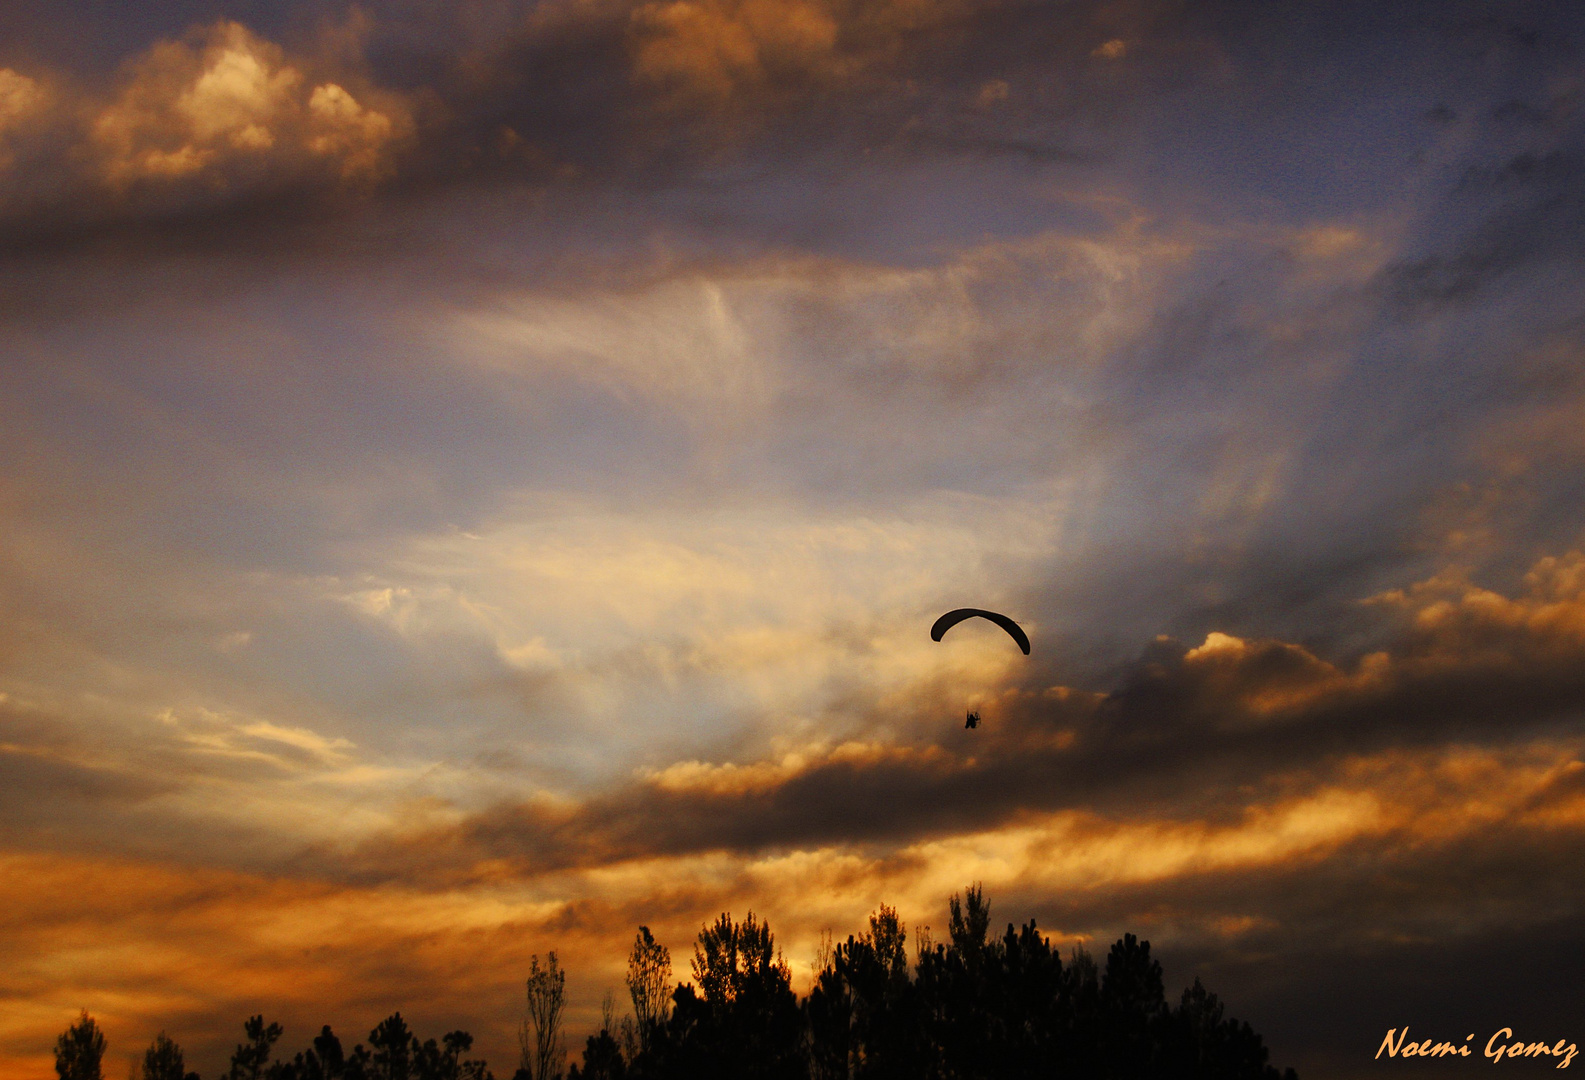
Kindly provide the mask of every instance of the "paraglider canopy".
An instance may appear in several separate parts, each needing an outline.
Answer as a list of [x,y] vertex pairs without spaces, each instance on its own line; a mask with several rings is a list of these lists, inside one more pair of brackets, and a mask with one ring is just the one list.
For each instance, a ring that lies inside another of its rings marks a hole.
[[1002,614],[986,610],[973,608],[960,608],[948,612],[939,617],[933,625],[930,633],[932,640],[939,642],[947,630],[964,620],[973,617],[985,618],[1003,628],[1015,641],[1026,656],[1030,653],[1030,645],[1028,637],[1019,625],[1010,618]]

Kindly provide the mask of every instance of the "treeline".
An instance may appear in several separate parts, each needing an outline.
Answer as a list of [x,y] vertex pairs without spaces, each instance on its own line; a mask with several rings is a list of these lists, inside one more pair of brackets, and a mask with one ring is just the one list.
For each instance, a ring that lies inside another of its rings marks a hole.
[[[935,944],[926,927],[918,934],[910,963],[907,931],[894,910],[883,905],[869,920],[869,930],[838,943],[825,939],[811,992],[800,1000],[769,926],[751,913],[739,923],[727,913],[701,929],[692,949],[691,981],[673,986],[670,952],[641,926],[630,955],[626,981],[633,1012],[618,1019],[608,994],[599,1033],[588,1036],[571,1067],[564,1038],[565,974],[554,953],[531,961],[515,1080],[992,1080],[1046,1077],[1079,1080],[1297,1080],[1293,1071],[1273,1068],[1262,1039],[1249,1025],[1226,1016],[1222,1004],[1196,980],[1171,1006],[1149,943],[1125,934],[1100,963],[1080,949],[1063,958],[1032,922],[990,935],[990,909],[979,887],[949,900],[948,940]],[[495,1080],[485,1061],[465,1057],[473,1038],[461,1030],[420,1043],[398,1012],[348,1052],[327,1025],[311,1046],[289,1059],[273,1056],[282,1028],[253,1016],[222,1080]],[[102,1037],[86,1013],[56,1044],[59,1080],[98,1080]],[[145,1055],[140,1080],[200,1080],[185,1070],[180,1049],[162,1033]]]
[[[275,1060],[274,1046],[283,1034],[282,1026],[254,1015],[243,1024],[245,1041],[237,1045],[222,1080],[495,1080],[484,1060],[461,1058],[472,1047],[473,1037],[464,1031],[448,1032],[438,1044],[433,1038],[420,1043],[398,1011],[369,1032],[369,1047],[359,1043],[348,1052],[327,1024],[309,1047],[289,1059]],[[85,1012],[57,1041],[55,1049],[56,1069],[60,1080],[103,1080],[102,1061],[107,1041],[94,1019]],[[201,1080],[196,1072],[187,1071],[182,1048],[162,1031],[133,1068],[131,1080]]]

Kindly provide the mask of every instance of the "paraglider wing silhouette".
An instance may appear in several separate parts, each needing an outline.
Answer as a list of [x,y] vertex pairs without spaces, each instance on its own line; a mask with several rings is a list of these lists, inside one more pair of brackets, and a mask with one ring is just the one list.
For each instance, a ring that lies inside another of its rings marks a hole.
[[1005,630],[1017,643],[1025,655],[1030,654],[1030,645],[1028,637],[1019,625],[1006,615],[986,610],[971,608],[960,608],[948,612],[939,617],[933,625],[930,632],[932,640],[939,642],[947,630],[964,620],[973,617],[981,617],[993,622]]

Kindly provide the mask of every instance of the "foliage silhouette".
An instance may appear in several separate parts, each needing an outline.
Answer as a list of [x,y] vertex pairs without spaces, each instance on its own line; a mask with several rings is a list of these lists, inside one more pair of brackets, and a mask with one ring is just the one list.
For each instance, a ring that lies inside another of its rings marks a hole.
[[795,1080],[806,1076],[804,1027],[797,999],[790,986],[790,972],[775,944],[770,928],[751,913],[739,924],[724,912],[713,924],[700,929],[691,966],[699,991],[687,983],[674,990],[672,1013],[664,1028],[657,1028],[650,1052],[640,1055],[629,1075],[640,1077],[742,1078],[748,1080]]
[[371,1060],[370,1080],[409,1080],[412,1069],[412,1044],[416,1041],[400,1013],[396,1012],[376,1026],[370,1033]]
[[368,1073],[368,1052],[361,1044],[355,1048],[353,1057],[349,1059],[344,1053],[341,1042],[327,1024],[313,1040],[310,1048],[298,1052],[290,1062],[274,1062],[266,1069],[266,1080],[365,1080]]
[[101,1065],[106,1046],[106,1039],[95,1021],[84,1009],[77,1021],[58,1037],[54,1050],[55,1066],[59,1080],[102,1080]]
[[565,1007],[565,972],[559,966],[556,953],[552,951],[547,954],[547,965],[541,968],[537,954],[531,957],[530,973],[526,982],[527,1013],[519,1029],[521,1056],[521,1071],[528,1072],[528,1080],[556,1080],[560,1077],[565,1058],[562,1024]]
[[250,1069],[257,1060],[264,1080],[495,1080],[484,1060],[464,1060],[462,1055],[472,1048],[473,1038],[467,1031],[449,1031],[438,1043],[432,1038],[420,1043],[398,1011],[379,1023],[369,1034],[369,1047],[357,1043],[349,1055],[329,1025],[324,1025],[309,1047],[288,1060],[269,1062],[269,1051],[282,1032],[279,1024],[264,1025],[262,1017],[252,1017],[244,1027],[251,1044],[239,1047],[233,1058],[233,1071],[237,1067],[239,1055],[246,1055],[245,1065]]
[[197,1074],[186,1071],[183,1050],[162,1031],[157,1036],[145,1052],[141,1065],[140,1080],[198,1080]]
[[249,1041],[236,1045],[225,1080],[259,1080],[264,1077],[272,1055],[274,1045],[284,1032],[279,1023],[264,1024],[263,1015],[255,1015],[244,1022],[244,1033]]
[[[926,928],[918,928],[915,963],[909,965],[908,930],[894,909],[883,905],[870,917],[868,930],[833,946],[824,938],[810,994],[800,1002],[770,927],[751,912],[740,922],[725,912],[697,933],[690,966],[692,981],[670,989],[671,954],[641,926],[629,958],[627,982],[636,1015],[617,1024],[609,994],[603,1007],[600,1032],[588,1037],[566,1080],[1010,1080],[1031,1077],[1084,1080],[1298,1080],[1292,1070],[1275,1070],[1262,1039],[1248,1024],[1225,1016],[1224,1005],[1197,980],[1169,1007],[1161,967],[1147,942],[1127,933],[1108,950],[1103,967],[1081,949],[1064,958],[1032,921],[994,938],[990,932],[991,905],[977,883],[948,899],[948,941],[935,944]],[[421,1042],[398,1011],[379,1023],[349,1054],[328,1025],[291,1060],[271,1061],[282,1025],[250,1016],[223,1080],[495,1080],[484,1060],[464,1059],[474,1040],[463,1030]],[[528,1015],[520,1030],[524,1063],[513,1080],[553,1080],[568,1066],[562,1042],[566,974],[552,951],[545,967],[533,956],[527,986]],[[99,1080],[106,1039],[86,1011],[55,1043],[59,1080]],[[145,1053],[140,1080],[200,1080],[185,1069],[181,1050],[163,1031]]]
[[648,926],[640,926],[629,959],[626,981],[632,1001],[640,1049],[647,1050],[651,1046],[654,1030],[669,1019],[671,965],[669,949],[656,942]]
[[603,1027],[599,1034],[588,1037],[583,1053],[582,1067],[576,1064],[572,1065],[567,1080],[627,1080],[627,1066],[621,1049],[607,1027]]

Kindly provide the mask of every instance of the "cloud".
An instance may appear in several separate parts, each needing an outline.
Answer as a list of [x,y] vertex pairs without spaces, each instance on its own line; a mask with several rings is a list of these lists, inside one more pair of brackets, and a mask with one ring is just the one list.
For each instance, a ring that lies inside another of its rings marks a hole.
[[[1322,800],[1293,820],[1324,820],[1328,784],[1338,784],[1344,804],[1384,813],[1374,800],[1395,786],[1388,768],[1357,789],[1362,763],[1397,754],[1440,754],[1435,748],[1470,739],[1495,761],[1566,727],[1581,684],[1585,603],[1578,555],[1538,562],[1525,595],[1512,599],[1465,587],[1455,604],[1437,580],[1372,602],[1409,609],[1392,648],[1365,655],[1349,670],[1283,642],[1252,642],[1214,632],[1196,649],[1159,641],[1117,691],[1103,695],[1017,684],[1009,668],[1001,686],[976,699],[987,720],[980,733],[948,735],[926,723],[929,739],[891,738],[793,745],[770,758],[739,762],[690,760],[638,772],[634,780],[579,799],[501,805],[435,832],[373,842],[351,861],[380,876],[433,867],[445,881],[477,864],[548,868],[710,852],[756,853],[849,844],[892,850],[977,828],[998,830],[1030,814],[1163,812],[1170,806],[1216,815],[1233,811],[1240,790],[1271,791],[1299,782]],[[1413,807],[1389,815],[1397,830],[1436,820],[1427,807],[1438,798],[1427,787]],[[931,686],[906,707],[953,717],[962,707]],[[1502,771],[1493,765],[1466,774],[1495,785]],[[1567,743],[1541,753],[1574,754]],[[1519,798],[1498,815],[1518,812]]]
[[[480,184],[518,186],[688,185],[691,177],[767,155],[781,169],[820,159],[835,147],[886,154],[894,162],[970,154],[1069,163],[1112,154],[1137,117],[1140,101],[1160,91],[1215,96],[1236,64],[1249,71],[1251,51],[1283,69],[1295,47],[1278,20],[1220,19],[1221,4],[1186,10],[1167,5],[1062,5],[903,0],[866,4],[819,0],[775,4],[756,0],[639,0],[609,4],[559,3],[465,12],[439,5],[373,5],[339,27],[271,56],[262,31],[224,24],[191,31],[187,39],[129,49],[140,72],[111,103],[78,89],[87,115],[106,114],[106,167],[130,176],[203,166],[236,199],[252,191],[256,214],[268,213],[249,184],[261,169],[275,182],[285,173],[327,183],[342,169],[361,180],[383,174],[395,195]],[[169,200],[158,208],[171,229],[219,206],[213,190],[194,184],[185,204]],[[1432,25],[1411,47],[1431,53],[1445,46],[1439,12],[1424,5],[1405,15],[1403,27]],[[1389,36],[1395,32],[1338,9],[1337,32]],[[1128,63],[1097,62],[1091,54],[1126,42]],[[1011,91],[993,110],[981,107],[981,90],[1004,85]],[[289,71],[303,80],[284,98],[268,81]],[[122,211],[151,222],[149,205],[125,204]],[[124,25],[105,41],[130,41],[134,31]],[[245,147],[268,137],[278,142],[271,152]],[[1245,83],[1268,95],[1268,83]]]
[[402,94],[375,86],[355,61],[293,55],[239,23],[224,21],[191,30],[179,40],[160,40],[124,63],[108,95],[91,82],[55,72],[48,80],[8,69],[0,70],[0,141],[10,173],[9,191],[0,203],[0,227],[22,246],[144,222],[201,219],[240,205],[263,204],[295,191],[299,205],[321,205],[344,194],[365,194],[393,175],[416,133],[412,107]]
[[187,42],[163,42],[132,63],[118,98],[97,114],[91,130],[106,182],[119,191],[139,181],[173,181],[198,175],[212,177],[214,183],[259,182],[270,174],[289,174],[321,162],[342,179],[378,176],[399,138],[411,128],[411,120],[390,94],[381,96],[384,111],[364,105],[338,83],[315,84],[276,47],[237,23],[218,23]]
[[[38,183],[34,175],[40,160],[48,157],[61,106],[58,91],[45,79],[34,77],[10,68],[0,67],[0,174],[9,192],[24,191]],[[11,199],[0,194],[0,215]],[[0,217],[0,230],[4,223]]]
[[1368,598],[1365,602],[1392,606],[1412,613],[1412,626],[1419,645],[1417,663],[1424,665],[1451,661],[1460,665],[1507,666],[1542,659],[1566,663],[1585,646],[1585,554],[1574,550],[1562,556],[1546,556],[1536,562],[1523,576],[1524,594],[1512,598],[1472,584],[1457,569],[1417,584],[1407,590],[1394,590]]
[[[631,184],[687,187],[702,169],[739,168],[759,153],[786,165],[818,159],[835,144],[932,156],[965,151],[1057,162],[1074,158],[1058,126],[1109,98],[1068,91],[1054,111],[1048,95],[995,88],[1033,88],[1032,79],[1083,82],[1087,46],[1067,39],[1094,12],[1047,11],[1037,5],[907,0],[858,5],[841,0],[637,0],[628,4],[538,4],[529,12],[468,13],[433,5],[410,9],[375,7],[290,49],[237,22],[220,22],[144,46],[128,59],[108,100],[94,80],[59,72],[63,105],[52,117],[64,146],[28,165],[38,201],[11,201],[0,224],[14,245],[51,249],[87,231],[141,227],[172,238],[201,237],[251,219],[316,221],[298,240],[324,239],[324,224],[347,216],[346,194],[381,202],[484,185],[513,191],[624,190]],[[64,181],[113,197],[90,216],[58,194]]]
[[46,106],[48,98],[47,93],[37,80],[8,68],[0,68],[0,138],[23,126]]
[[1014,3],[967,3],[962,0],[883,0],[873,3],[852,3],[847,0],[645,0],[632,6],[628,30],[632,73],[639,84],[659,94],[657,106],[685,118],[730,117],[703,145],[719,144],[745,134],[745,126],[797,127],[789,113],[803,107],[819,112],[827,99],[868,97],[870,107],[888,111],[899,87],[914,96],[926,82],[939,84],[947,95],[961,97],[962,84],[981,88],[971,99],[980,107],[1007,98],[1007,82],[985,78],[965,56],[990,43],[988,31],[1004,20],[1045,28],[1070,19]]
[[744,0],[740,3],[688,0],[667,0],[638,6],[632,16],[636,38],[634,68],[640,77],[661,82],[679,82],[690,92],[724,102],[738,94],[754,91],[778,74],[778,68],[835,76],[842,69],[833,55],[838,33],[837,21],[820,4],[805,2],[773,3],[762,0]]
[[[854,5],[846,0],[635,0],[610,4],[555,3],[485,12],[434,5],[373,7],[288,48],[237,22],[221,22],[135,49],[108,100],[91,80],[59,71],[53,122],[66,144],[28,164],[28,200],[12,198],[3,225],[13,244],[50,248],[94,229],[139,227],[172,238],[197,238],[253,220],[315,222],[295,235],[297,244],[325,243],[327,223],[351,225],[346,194],[392,207],[412,197],[495,189],[540,194],[557,191],[686,190],[704,176],[735,183],[761,176],[752,161],[769,161],[780,175],[806,167],[829,175],[834,153],[853,164],[874,153],[894,165],[965,158],[1060,169],[1108,161],[1139,182],[1177,170],[1119,155],[1147,103],[1174,94],[1213,105],[1235,67],[1293,50],[1273,21],[1222,19],[1210,8],[904,0]],[[102,192],[95,216],[70,206],[83,183]],[[1395,33],[1340,12],[1336,24],[1379,36]],[[1434,53],[1448,44],[1436,33],[1416,37],[1413,48]],[[1442,21],[1418,9],[1403,25]]]
[[156,1030],[169,1030],[188,1049],[190,1064],[211,1072],[223,1066],[242,1020],[264,1002],[271,1018],[285,1020],[289,1035],[282,1049],[304,1046],[322,1023],[331,1022],[349,1046],[397,1007],[432,1035],[463,1026],[479,1036],[498,1066],[506,1061],[521,994],[518,972],[530,952],[561,948],[565,961],[587,970],[583,948],[566,937],[530,930],[545,921],[547,905],[478,897],[352,891],[305,882],[187,869],[120,859],[85,859],[5,853],[7,928],[3,942],[6,997],[26,1000],[26,1009],[9,1008],[0,1035],[8,1072],[34,1064],[37,1048],[52,1042],[61,1012],[87,1004],[111,1036],[111,1062],[140,1053]]
[[541,753],[575,754],[590,733],[622,731],[622,742],[599,757],[574,756],[577,773],[587,778],[626,771],[681,741],[760,744],[791,728],[862,725],[907,697],[922,676],[994,681],[1010,662],[1005,653],[971,639],[947,658],[916,627],[927,616],[919,607],[946,566],[955,567],[960,589],[985,576],[962,569],[990,559],[1028,567],[1047,548],[1047,523],[1022,502],[944,499],[890,510],[815,515],[797,504],[746,509],[659,506],[643,513],[599,502],[527,493],[477,534],[420,538],[383,554],[387,568],[374,579],[334,593],[340,603],[401,643],[409,670],[423,670],[445,655],[434,679],[468,680],[471,695],[501,696],[503,732],[528,728]]
[[[679,971],[698,923],[717,911],[753,908],[769,918],[801,981],[821,929],[852,930],[882,900],[898,906],[916,939],[921,924],[941,925],[943,897],[972,879],[985,883],[1002,920],[1037,916],[1046,933],[1101,949],[1122,928],[1144,931],[1168,958],[1172,982],[1265,954],[1307,957],[1290,978],[1324,980],[1328,959],[1347,952],[1370,968],[1429,938],[1462,950],[1500,932],[1510,949],[1549,933],[1578,879],[1585,801],[1579,741],[1534,741],[1507,749],[1455,748],[1352,756],[1209,812],[1035,812],[1009,823],[967,821],[951,832],[890,848],[818,843],[741,858],[706,852],[608,857],[578,869],[500,865],[463,883],[395,881],[362,887],[289,874],[242,874],[118,858],[5,853],[8,922],[0,938],[9,988],[30,1003],[0,1027],[0,1045],[9,1056],[43,1044],[85,1003],[109,1028],[117,1053],[133,1052],[159,1028],[174,1031],[200,1062],[223,1061],[241,1018],[261,1008],[288,1025],[288,1050],[328,1021],[350,1042],[395,1006],[425,1025],[468,1026],[494,1063],[509,1060],[527,954],[555,948],[572,972],[573,1029],[587,1030],[603,990],[620,984],[621,959],[637,923],[647,923],[671,946]],[[664,782],[744,797],[759,786],[681,769]],[[887,755],[844,747],[828,757],[874,765]]]
[[[457,801],[435,816],[467,818],[513,783],[461,781],[474,757],[534,763],[515,783],[562,792],[680,761],[746,768],[820,740],[911,746],[985,701],[1031,740],[1027,763],[1016,742],[930,769],[880,757],[873,771],[839,760],[791,771],[758,790],[763,804],[723,834],[729,846],[841,839],[844,816],[864,821],[874,838],[948,828],[954,814],[1055,806],[1058,795],[1105,798],[1088,777],[1140,746],[1147,752],[1114,773],[1148,789],[1180,750],[1191,765],[1222,751],[1262,767],[1310,740],[1327,747],[1382,720],[1387,737],[1411,735],[1427,710],[1409,690],[1450,686],[1413,673],[1410,637],[1386,647],[1387,665],[1223,621],[1193,629],[1197,650],[1165,643],[1124,679],[1104,711],[1090,693],[1044,696],[1076,673],[1071,654],[1106,633],[1138,652],[1117,594],[1099,595],[1092,614],[1038,596],[1051,581],[1132,584],[1148,637],[1193,604],[1161,582],[1209,550],[1232,563],[1216,527],[1242,528],[1308,494],[1292,463],[1335,343],[1359,315],[1327,304],[1369,282],[1380,264],[1381,234],[1361,226],[1170,230],[1126,217],[1113,232],[1081,237],[1052,233],[977,244],[923,268],[854,260],[780,258],[493,292],[465,307],[418,303],[391,317],[392,333],[342,344],[340,305],[379,319],[384,309],[339,292],[293,322],[304,329],[282,368],[210,365],[210,356],[248,353],[262,324],[247,318],[151,348],[148,372],[201,396],[203,406],[160,404],[158,392],[111,378],[120,338],[107,328],[97,393],[118,405],[103,424],[153,459],[106,492],[151,491],[166,509],[132,555],[119,514],[99,514],[123,532],[27,532],[37,592],[94,616],[71,622],[106,654],[64,681],[103,685],[116,661],[152,673],[120,706],[145,718],[174,706],[213,770],[255,767],[283,787],[317,766],[303,749],[246,734],[258,722],[357,744],[356,760],[407,776],[443,759],[445,782],[407,794]],[[916,635],[930,616],[922,591],[998,589],[1051,627],[1054,664],[1026,681],[989,651],[958,666]],[[580,477],[523,490],[580,426],[607,448],[647,456],[646,424],[698,437],[698,461],[682,454],[648,490],[567,494]],[[1152,355],[1158,319],[1251,239],[1219,345],[1165,360]],[[250,807],[285,800],[278,844],[355,844],[388,821],[389,803],[333,838],[299,828],[318,794],[275,791]],[[497,424],[527,431],[448,470],[425,471],[427,449],[399,436],[414,425],[460,446]],[[676,791],[675,848],[690,851],[732,803]],[[173,565],[217,521],[206,505],[247,506],[250,522],[196,547],[247,573]],[[621,849],[628,818],[674,805],[640,786],[595,806]],[[1549,711],[1570,684],[1493,672],[1485,689],[1508,685]],[[203,660],[135,628],[144,609],[180,624]],[[777,500],[708,494],[767,473],[778,478]],[[1297,301],[1278,320],[1261,317],[1256,277]],[[126,579],[138,601],[96,608],[104,580]],[[798,832],[799,792],[833,809]],[[294,548],[284,554],[256,541],[291,520]],[[242,624],[254,634],[245,650],[213,647]],[[1346,629],[1383,634],[1385,605]],[[380,516],[403,501],[436,504],[411,518]],[[1186,385],[1190,403],[1173,413],[1153,409]],[[433,715],[449,716],[446,735],[419,734]],[[872,786],[877,809],[848,789],[861,778]],[[398,370],[417,376],[421,390],[402,396]],[[434,354],[401,351],[427,331]],[[936,809],[919,821],[903,811],[924,801]],[[556,838],[546,858],[576,857]],[[1097,663],[1075,685],[1097,687]],[[235,412],[253,394],[269,407]],[[459,480],[484,493],[457,499]]]

